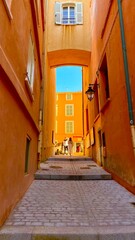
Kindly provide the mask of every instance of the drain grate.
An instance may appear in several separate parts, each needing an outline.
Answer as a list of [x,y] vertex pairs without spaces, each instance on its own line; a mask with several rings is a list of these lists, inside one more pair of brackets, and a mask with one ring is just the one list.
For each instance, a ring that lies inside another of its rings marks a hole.
[[80,167],[80,169],[90,169],[90,167],[88,166],[84,167]]
[[63,167],[59,166],[52,165],[51,167],[50,165],[50,168],[57,169],[61,169]]
[[88,165],[88,167],[96,167],[98,166],[94,165],[90,164],[92,165]]
[[131,203],[135,208],[135,202],[131,202]]

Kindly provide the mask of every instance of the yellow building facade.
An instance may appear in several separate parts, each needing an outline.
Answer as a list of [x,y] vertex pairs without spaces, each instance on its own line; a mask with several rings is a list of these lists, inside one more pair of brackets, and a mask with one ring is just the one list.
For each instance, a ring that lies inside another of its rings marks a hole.
[[77,153],[82,153],[83,151],[83,134],[82,115],[82,92],[62,92],[56,94],[56,125],[55,132],[56,150],[55,154],[59,153],[58,152],[57,149],[61,153],[63,153],[63,141],[66,137],[68,139],[71,137],[73,141],[73,156]]

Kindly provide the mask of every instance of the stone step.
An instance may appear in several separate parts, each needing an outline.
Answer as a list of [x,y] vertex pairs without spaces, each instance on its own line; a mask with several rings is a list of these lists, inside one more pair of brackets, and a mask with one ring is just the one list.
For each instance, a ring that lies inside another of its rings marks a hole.
[[59,155],[57,156],[53,156],[48,158],[48,161],[59,161],[57,160],[62,161],[84,161],[88,160],[89,161],[93,159],[89,157],[79,156],[73,156],[63,155]]
[[77,180],[75,181],[82,180],[112,180],[112,178],[110,174],[101,174],[99,175],[100,174],[95,175],[97,174],[93,175],[60,175],[56,174],[58,175],[52,174],[54,175],[50,174],[46,174],[36,173],[35,176],[35,180]]
[[37,226],[31,227],[26,226],[24,227],[20,226],[17,227],[4,227],[0,232],[0,240],[95,240],[102,239],[107,240],[111,239],[116,240],[134,240],[135,238],[135,230],[134,226],[109,226],[87,227],[67,227],[69,228],[61,227],[41,227]]
[[110,180],[112,179],[111,174],[107,172],[101,167],[97,165],[94,161],[90,160],[84,161],[86,160],[72,161],[64,161],[58,160],[54,159],[56,160],[48,160],[47,162],[43,163],[40,164],[41,169],[38,170],[35,174],[35,180]]

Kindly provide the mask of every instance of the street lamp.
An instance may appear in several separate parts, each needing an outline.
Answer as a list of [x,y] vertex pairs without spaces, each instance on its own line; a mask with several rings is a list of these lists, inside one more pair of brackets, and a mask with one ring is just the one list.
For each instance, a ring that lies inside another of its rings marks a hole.
[[95,86],[99,87],[99,84],[89,84],[89,86],[86,92],[84,93],[86,94],[89,101],[90,101],[94,98],[95,90],[94,91],[93,86]]

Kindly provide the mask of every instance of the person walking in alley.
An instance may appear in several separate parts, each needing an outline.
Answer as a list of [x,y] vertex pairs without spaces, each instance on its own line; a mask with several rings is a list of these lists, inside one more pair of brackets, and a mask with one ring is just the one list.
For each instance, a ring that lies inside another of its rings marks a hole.
[[70,136],[68,143],[68,150],[70,157],[72,153],[73,143],[72,138]]
[[67,154],[68,152],[68,139],[66,137],[63,142],[64,150],[64,154]]

